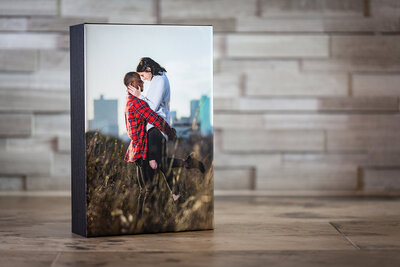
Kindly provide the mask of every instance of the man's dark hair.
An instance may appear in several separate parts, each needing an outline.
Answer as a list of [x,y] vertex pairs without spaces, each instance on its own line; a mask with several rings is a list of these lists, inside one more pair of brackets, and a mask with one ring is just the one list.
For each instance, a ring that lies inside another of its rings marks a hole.
[[125,86],[127,86],[131,83],[133,79],[140,79],[140,75],[138,73],[134,72],[129,72],[125,74],[124,81]]
[[159,64],[152,59],[148,57],[142,57],[140,61],[138,65],[137,64],[136,72],[145,72],[147,71],[146,68],[149,67],[151,71],[150,72],[154,75],[162,75],[162,72],[167,72],[165,68],[161,67],[160,64]]

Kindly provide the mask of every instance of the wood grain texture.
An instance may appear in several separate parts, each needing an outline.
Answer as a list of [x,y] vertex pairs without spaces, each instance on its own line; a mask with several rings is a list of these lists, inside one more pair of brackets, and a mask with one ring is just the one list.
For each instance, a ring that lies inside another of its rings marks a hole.
[[72,266],[80,265],[101,266],[152,266],[157,265],[172,266],[258,266],[269,264],[276,266],[377,266],[396,266],[400,264],[399,213],[400,203],[396,198],[318,197],[272,197],[243,195],[239,197],[227,196],[217,197],[215,203],[216,215],[215,230],[140,235],[91,238],[83,238],[70,232],[70,197],[0,197],[0,218],[7,218],[7,223],[0,224],[0,235],[2,239],[0,246],[0,255],[3,261],[2,266]]
[[[305,188],[308,182],[311,188],[327,188],[332,181],[339,180],[337,187],[353,185],[362,179],[362,169],[383,168],[379,171],[367,172],[372,190],[380,188],[390,192],[390,186],[398,189],[400,181],[393,179],[384,186],[382,177],[393,177],[385,170],[400,168],[398,131],[400,106],[399,74],[400,70],[400,0],[204,0],[156,0],[152,1],[124,0],[109,1],[103,0],[2,0],[0,5],[0,150],[6,151],[31,152],[48,153],[50,169],[58,171],[53,182],[47,173],[32,189],[45,189],[46,181],[51,189],[66,189],[69,181],[65,171],[70,162],[63,162],[61,154],[70,154],[67,140],[71,126],[69,101],[70,79],[69,25],[86,22],[111,23],[212,24],[214,29],[213,47],[214,67],[214,87],[213,98],[215,137],[215,160],[220,168],[242,167],[255,169],[256,179],[263,179],[258,185],[273,185],[279,188]],[[274,138],[267,134],[268,142],[247,139],[235,136],[235,130],[244,130],[248,135],[257,130],[293,131],[290,143],[285,135]],[[10,173],[0,182],[0,188],[23,188],[20,175]],[[300,147],[297,143],[305,139],[303,129],[321,131],[320,135],[307,137],[319,147]],[[295,172],[288,167],[301,163],[307,165],[297,175],[305,180],[296,179]],[[318,169],[320,164],[331,164],[339,170]],[[268,173],[286,178],[268,181]],[[31,185],[36,177],[31,175],[24,179]],[[341,164],[353,166],[351,171],[341,167]],[[319,177],[333,178],[322,181]],[[354,168],[360,171],[354,176]],[[231,188],[236,186],[232,179]],[[345,180],[354,177],[355,181]]]

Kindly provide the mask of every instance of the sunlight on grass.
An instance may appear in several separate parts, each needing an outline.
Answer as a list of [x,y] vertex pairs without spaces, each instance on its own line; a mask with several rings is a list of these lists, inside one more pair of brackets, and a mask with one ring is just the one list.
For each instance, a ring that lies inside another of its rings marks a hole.
[[123,160],[128,144],[124,144],[121,140],[111,137],[104,137],[98,132],[87,132],[86,137],[87,205],[87,218],[88,236],[94,236],[124,234],[149,233],[191,230],[209,229],[213,228],[213,184],[212,151],[212,137],[208,138],[195,137],[190,139],[180,141],[179,147],[175,148],[173,143],[169,145],[170,154],[183,158],[196,148],[203,148],[197,151],[206,168],[204,175],[198,169],[172,168],[172,172],[175,176],[179,175],[179,181],[183,200],[174,202],[170,190],[163,174],[158,172],[153,181],[156,189],[152,192],[147,192],[140,186],[139,181],[143,184],[141,172],[134,163],[128,163]]

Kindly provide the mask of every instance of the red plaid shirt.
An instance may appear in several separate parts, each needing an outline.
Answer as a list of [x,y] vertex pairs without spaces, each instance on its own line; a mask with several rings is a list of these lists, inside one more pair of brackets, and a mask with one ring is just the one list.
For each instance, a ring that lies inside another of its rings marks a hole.
[[150,108],[146,102],[130,94],[129,93],[126,99],[125,116],[125,120],[127,131],[128,136],[130,137],[131,141],[125,156],[125,161],[129,162],[133,162],[140,158],[146,159],[147,155],[147,139],[146,124],[150,123],[165,133],[170,137],[173,131],[165,121],[163,118],[158,115]]

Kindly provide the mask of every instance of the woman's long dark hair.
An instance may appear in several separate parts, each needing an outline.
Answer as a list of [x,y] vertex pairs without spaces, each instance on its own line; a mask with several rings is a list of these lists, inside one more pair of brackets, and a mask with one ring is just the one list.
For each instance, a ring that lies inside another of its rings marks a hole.
[[148,67],[151,69],[151,73],[154,75],[162,75],[162,72],[167,72],[165,68],[161,67],[160,64],[159,64],[152,59],[148,57],[142,57],[140,61],[138,65],[137,64],[136,72],[146,72],[146,68]]

